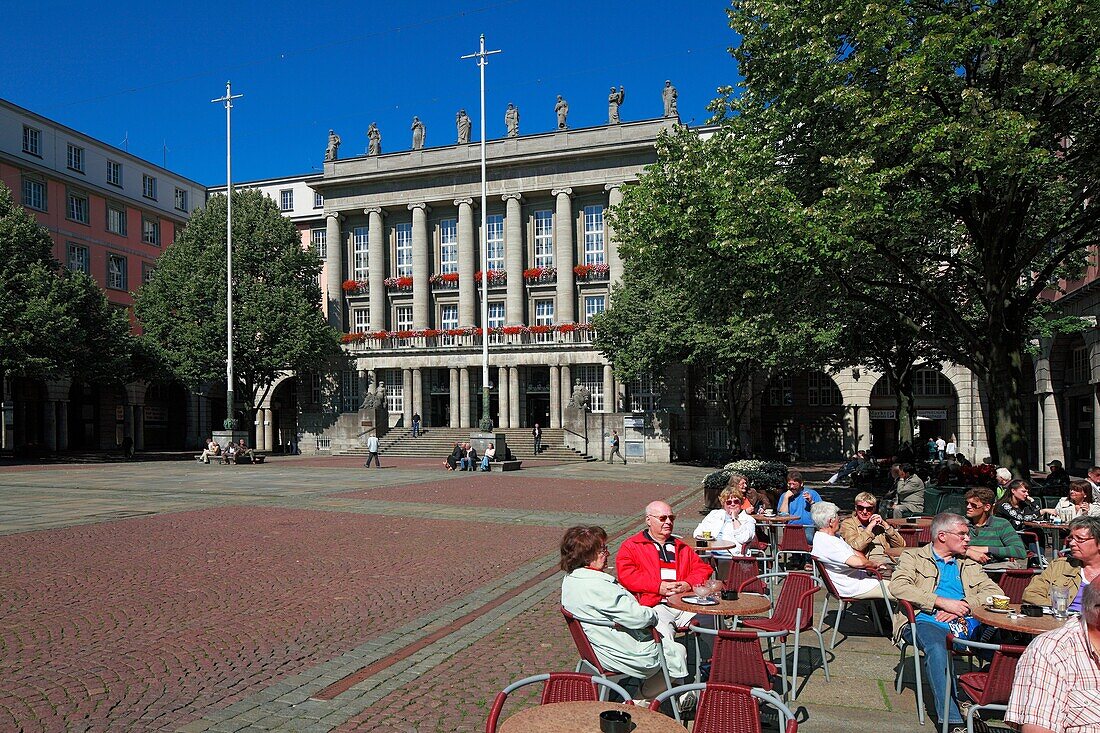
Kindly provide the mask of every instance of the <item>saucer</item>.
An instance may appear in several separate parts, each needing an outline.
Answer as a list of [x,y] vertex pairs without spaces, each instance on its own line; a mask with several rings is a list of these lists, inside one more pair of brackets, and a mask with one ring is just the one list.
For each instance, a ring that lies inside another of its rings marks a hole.
[[989,611],[994,613],[1005,614],[1011,613],[1014,610],[1010,608],[1002,609],[998,609],[988,605],[984,605],[984,608]]
[[682,598],[682,602],[698,605],[706,606],[717,605],[718,602],[712,599],[706,598],[700,598],[696,596],[686,596]]

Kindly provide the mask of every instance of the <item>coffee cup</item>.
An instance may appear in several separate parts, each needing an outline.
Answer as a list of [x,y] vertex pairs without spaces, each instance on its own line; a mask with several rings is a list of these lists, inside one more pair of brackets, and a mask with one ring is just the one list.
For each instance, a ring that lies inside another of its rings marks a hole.
[[1008,610],[1010,601],[1009,597],[1004,595],[993,595],[986,597],[985,602],[987,605],[996,610]]
[[630,714],[622,710],[608,710],[600,713],[600,730],[604,733],[629,733],[632,727],[632,723]]
[[769,517],[774,516],[774,510],[770,509],[766,509],[764,512],[764,515]]

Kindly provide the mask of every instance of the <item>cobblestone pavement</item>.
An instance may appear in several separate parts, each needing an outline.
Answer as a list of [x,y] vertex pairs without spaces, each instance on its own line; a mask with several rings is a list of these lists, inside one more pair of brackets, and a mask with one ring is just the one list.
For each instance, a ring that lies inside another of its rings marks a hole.
[[[481,731],[491,698],[510,681],[540,671],[572,668],[576,655],[557,609],[560,576],[555,567],[561,528],[580,522],[601,522],[617,542],[638,528],[644,503],[658,497],[674,502],[689,532],[699,505],[698,481],[707,470],[693,467],[586,464],[541,465],[513,474],[452,474],[430,460],[398,459],[381,472],[349,459],[288,458],[253,467],[205,466],[189,462],[139,463],[0,469],[0,731],[261,731]],[[911,688],[895,696],[892,685],[895,659],[886,640],[855,635],[841,642],[832,658],[832,683],[816,669],[799,699],[808,730],[904,730],[916,727]],[[864,628],[845,619],[845,630]]]

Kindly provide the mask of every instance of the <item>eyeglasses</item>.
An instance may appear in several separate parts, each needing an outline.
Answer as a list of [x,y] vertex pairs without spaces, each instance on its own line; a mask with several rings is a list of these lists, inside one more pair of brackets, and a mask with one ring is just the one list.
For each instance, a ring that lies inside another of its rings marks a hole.
[[1072,543],[1081,544],[1085,543],[1089,541],[1095,541],[1097,538],[1089,537],[1082,537],[1071,535],[1066,539],[1067,543]]
[[739,505],[741,502],[738,500],[734,499],[730,499],[725,501],[725,505]]
[[870,511],[874,510],[874,506],[864,505],[856,505],[855,508],[858,511]]
[[668,515],[648,515],[646,516],[657,520],[662,523],[666,522],[670,523],[674,522],[676,518],[676,514],[672,514]]
[[961,538],[965,537],[968,538],[970,537],[970,531],[952,532],[948,532],[944,531],[943,534],[954,535]]
[[983,503],[979,503],[967,501],[965,505],[969,508],[981,508],[986,505]]

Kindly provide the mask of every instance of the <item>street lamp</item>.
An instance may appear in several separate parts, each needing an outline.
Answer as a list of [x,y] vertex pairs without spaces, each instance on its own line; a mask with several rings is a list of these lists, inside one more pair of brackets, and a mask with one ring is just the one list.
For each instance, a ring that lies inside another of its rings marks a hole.
[[214,103],[224,103],[226,114],[227,217],[226,232],[227,251],[226,256],[227,282],[227,367],[226,404],[227,416],[222,427],[231,431],[236,429],[236,421],[234,415],[233,329],[233,283],[232,260],[232,188],[231,165],[231,112],[234,99],[241,98],[242,94],[232,95],[231,90],[231,82],[227,81],[225,96],[210,101]]
[[486,174],[485,93],[485,70],[488,55],[499,54],[501,50],[485,51],[485,35],[481,33],[479,52],[462,56],[461,59],[476,58],[480,73],[480,151],[481,173],[481,210],[482,216],[481,245],[482,297],[481,307],[482,335],[482,416],[480,427],[483,431],[492,431],[493,424],[490,414],[490,395],[488,349],[489,330],[488,317],[488,286],[489,278],[487,248]]

